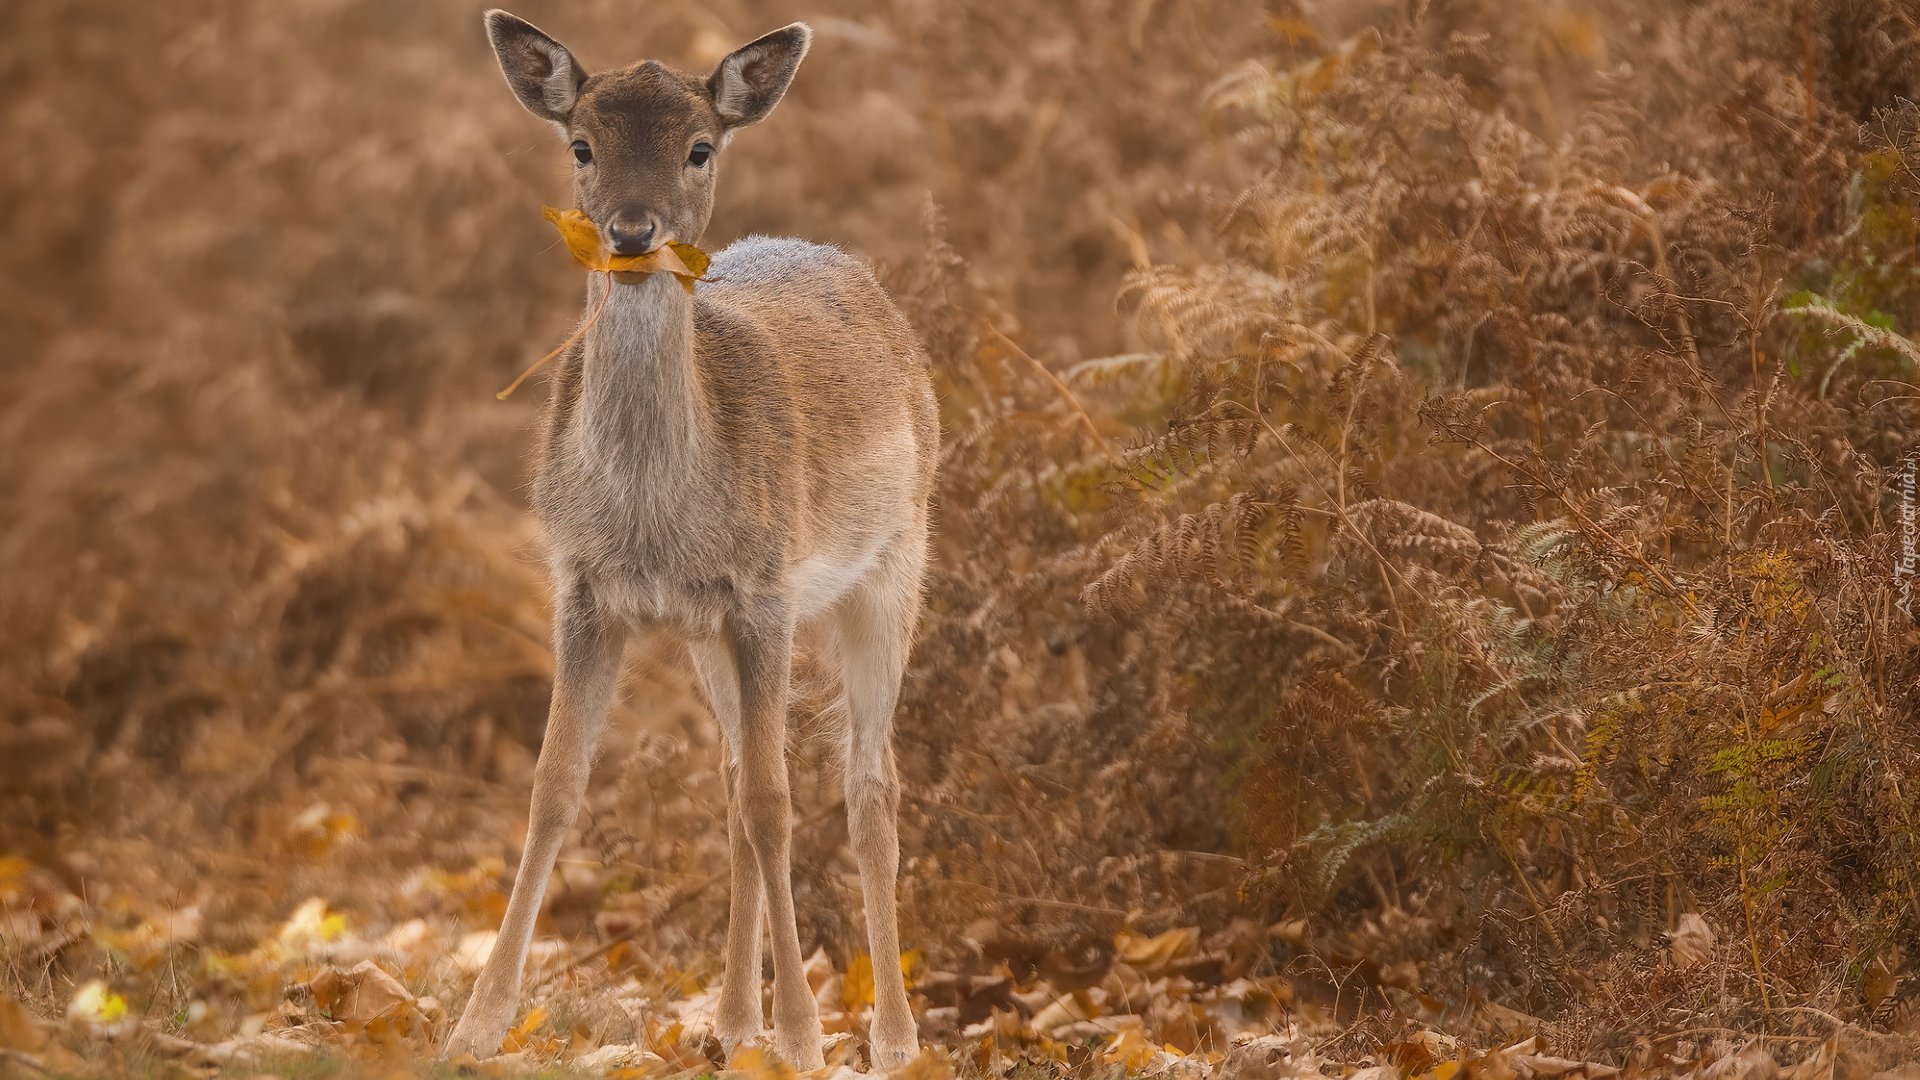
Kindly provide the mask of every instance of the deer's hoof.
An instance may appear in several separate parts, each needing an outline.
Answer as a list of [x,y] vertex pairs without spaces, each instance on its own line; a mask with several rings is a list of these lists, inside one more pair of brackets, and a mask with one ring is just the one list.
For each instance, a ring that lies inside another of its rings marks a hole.
[[888,1070],[910,1062],[918,1056],[919,1049],[916,1030],[910,1018],[902,1022],[889,1022],[883,1019],[877,1019],[872,1028],[869,1055],[872,1067],[877,1070]]
[[782,1059],[791,1063],[797,1071],[806,1072],[825,1068],[825,1058],[820,1042],[816,1041],[789,1047],[778,1054]]
[[497,1055],[511,1018],[507,1015],[493,1016],[488,1013],[495,1011],[470,1006],[457,1025],[442,1051],[442,1057],[452,1058],[468,1055],[480,1061]]
[[874,1069],[884,1071],[893,1069],[911,1062],[918,1056],[918,1045],[912,1042],[896,1042],[884,1041],[876,1037],[870,1048],[871,1065]]

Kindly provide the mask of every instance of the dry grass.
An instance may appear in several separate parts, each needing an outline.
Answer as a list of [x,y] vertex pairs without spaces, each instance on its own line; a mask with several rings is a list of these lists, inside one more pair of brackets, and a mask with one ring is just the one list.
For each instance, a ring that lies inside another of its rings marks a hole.
[[[1534,1035],[1567,1057],[1683,1073],[1741,1046],[1865,1077],[1920,1034],[1919,631],[1901,610],[1898,469],[1919,443],[1920,22],[1896,0],[1240,5],[1206,0],[791,7],[675,2],[520,9],[598,66],[646,55],[702,66],[753,32],[806,16],[819,43],[780,113],[735,144],[707,248],[754,230],[833,241],[877,260],[934,353],[947,434],[930,605],[902,709],[906,941],[921,951],[924,1033],[966,1072],[1336,1071],[1335,1062],[1416,1074],[1451,1055],[1488,1074],[1548,1067],[1472,1053]],[[0,13],[8,102],[0,396],[0,889],[5,992],[51,1017],[94,977],[129,997],[140,1036],[74,1026],[56,1069],[167,1071],[261,1023],[333,1042],[346,1055],[249,1067],[332,1072],[384,1045],[408,1061],[423,1033],[336,1032],[307,984],[320,965],[372,958],[455,1011],[472,976],[449,958],[463,936],[494,924],[517,850],[552,662],[521,462],[535,395],[491,396],[576,316],[578,280],[537,212],[565,200],[565,157],[499,86],[474,10],[448,2],[137,5],[101,0]],[[529,1061],[639,1040],[672,1069],[704,1067],[696,1021],[725,909],[714,732],[671,649],[634,658],[618,722],[541,932],[585,962],[544,976]],[[797,743],[801,931],[844,986],[862,941],[831,770],[824,766],[827,691],[807,682]],[[1268,1028],[1304,1039],[1283,1063],[1207,1057]],[[343,917],[326,933],[279,937],[307,896]],[[1046,1004],[1079,985],[1104,1017],[1065,1021]],[[1197,1056],[1157,1058],[1112,1033],[1131,1028]]]

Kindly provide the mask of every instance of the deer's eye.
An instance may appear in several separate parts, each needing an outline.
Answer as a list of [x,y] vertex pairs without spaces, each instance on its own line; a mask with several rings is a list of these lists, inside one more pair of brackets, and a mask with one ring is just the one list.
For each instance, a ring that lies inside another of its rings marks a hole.
[[594,158],[590,148],[584,140],[576,140],[571,145],[571,149],[576,161],[580,165],[590,164]]
[[702,142],[694,145],[689,154],[688,163],[696,167],[703,167],[708,161],[713,151],[713,147],[709,143]]

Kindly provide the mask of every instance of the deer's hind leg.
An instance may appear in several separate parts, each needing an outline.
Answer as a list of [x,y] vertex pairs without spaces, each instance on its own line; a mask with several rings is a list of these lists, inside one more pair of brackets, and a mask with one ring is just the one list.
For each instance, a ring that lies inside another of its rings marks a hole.
[[774,973],[773,1018],[775,1051],[789,1064],[804,1071],[824,1067],[821,1024],[817,1007],[804,973],[797,930],[791,878],[792,819],[791,792],[786,756],[786,721],[794,635],[792,615],[776,604],[766,602],[760,609],[734,617],[732,629],[740,692],[741,733],[732,750],[737,757],[732,803],[738,808],[744,835],[756,861],[766,905]]
[[917,1030],[910,1011],[900,965],[897,905],[899,781],[892,746],[893,716],[919,610],[925,539],[915,534],[899,540],[880,565],[835,611],[834,642],[849,714],[844,785],[849,834],[861,877],[876,1000],[871,1025],[870,1059],[875,1068],[888,1068],[911,1060],[918,1051]]
[[742,730],[738,667],[730,640],[717,636],[688,642],[694,665],[724,736],[723,782],[725,790],[730,862],[730,906],[725,955],[725,973],[714,1033],[730,1056],[743,1043],[758,1037],[763,1030],[761,995],[761,961],[763,886],[756,857],[745,831],[738,776]]

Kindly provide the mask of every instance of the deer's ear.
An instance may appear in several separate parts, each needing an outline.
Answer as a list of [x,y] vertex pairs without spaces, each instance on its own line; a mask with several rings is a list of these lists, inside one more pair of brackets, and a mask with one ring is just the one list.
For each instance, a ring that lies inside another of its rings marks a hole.
[[783,97],[810,45],[811,31],[807,24],[797,22],[766,35],[742,47],[725,57],[708,78],[707,87],[720,121],[730,129],[753,124],[763,119]]
[[579,89],[586,79],[586,73],[566,48],[531,24],[501,9],[486,11],[484,18],[489,38],[510,88],[525,108],[539,118],[563,124],[577,101]]

